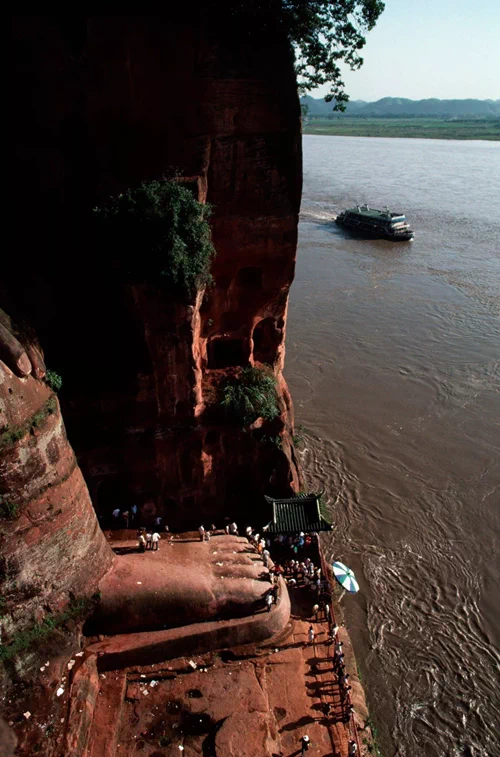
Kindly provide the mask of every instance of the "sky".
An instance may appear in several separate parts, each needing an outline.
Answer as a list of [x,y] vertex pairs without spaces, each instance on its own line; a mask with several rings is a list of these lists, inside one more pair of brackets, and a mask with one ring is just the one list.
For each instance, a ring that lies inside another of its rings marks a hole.
[[[345,71],[344,80],[350,98],[372,101],[388,96],[421,99],[434,97],[442,99],[500,99],[500,0],[385,0],[386,7],[375,28],[367,36],[367,42],[362,52],[365,63],[358,72]],[[323,96],[327,90],[326,86],[309,93],[315,97]]]

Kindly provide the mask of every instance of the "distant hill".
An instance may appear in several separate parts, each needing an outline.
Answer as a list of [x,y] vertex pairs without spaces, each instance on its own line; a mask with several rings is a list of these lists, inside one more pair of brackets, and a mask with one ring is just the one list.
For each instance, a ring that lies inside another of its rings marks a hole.
[[[500,117],[500,100],[477,100],[473,99],[455,100],[442,100],[434,98],[415,101],[405,98],[386,97],[374,102],[368,102],[360,100],[348,102],[344,115],[365,117],[400,117],[404,116],[417,117],[434,116],[444,118],[487,117]],[[341,113],[333,112],[333,103],[327,103],[322,99],[316,99],[309,96],[303,96],[300,104],[307,104],[309,116],[341,116]]]

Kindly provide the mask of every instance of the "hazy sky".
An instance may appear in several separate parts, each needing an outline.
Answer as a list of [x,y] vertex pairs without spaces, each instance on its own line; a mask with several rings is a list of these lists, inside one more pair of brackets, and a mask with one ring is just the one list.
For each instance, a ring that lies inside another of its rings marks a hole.
[[[421,99],[431,97],[446,99],[479,98],[500,99],[500,0],[386,0],[386,8],[373,31],[368,34],[366,46],[362,52],[365,62],[358,72],[345,72],[344,80],[351,99],[375,100],[387,96]],[[324,94],[328,88],[321,88],[310,94],[317,97]]]

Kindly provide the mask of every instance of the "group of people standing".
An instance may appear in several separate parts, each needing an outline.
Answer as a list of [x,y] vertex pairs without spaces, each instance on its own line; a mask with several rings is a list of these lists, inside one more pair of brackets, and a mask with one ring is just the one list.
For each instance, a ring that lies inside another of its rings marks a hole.
[[[310,556],[305,556],[309,552],[314,559],[315,552],[311,554],[310,548],[317,543],[317,535],[300,533],[296,536],[276,536],[272,545],[266,535],[262,540],[260,535],[247,532],[248,539],[253,542],[263,557],[264,565],[269,560],[271,551],[281,555],[282,564],[275,560],[272,570],[276,577],[282,575],[289,588],[308,589],[313,598],[312,615],[315,621],[323,620],[328,623],[330,635],[327,641],[327,645],[333,645],[332,666],[334,677],[333,683],[337,684],[340,697],[341,719],[347,726],[354,712],[350,694],[351,686],[345,664],[343,644],[338,635],[339,628],[335,625],[330,608],[331,598],[329,584],[321,569]],[[358,742],[350,739],[348,749],[349,757],[358,757]],[[314,625],[310,623],[307,634],[307,639],[310,644],[316,644],[316,634]],[[300,739],[303,756],[308,751],[311,744],[308,736],[304,736]],[[289,559],[283,559],[287,554],[289,548],[294,555]],[[333,705],[325,703],[329,716]],[[266,598],[270,610],[272,601]]]
[[287,584],[293,587],[300,585],[311,588],[309,589],[320,594],[324,587],[321,568],[315,566],[310,558],[306,556],[305,560],[300,562],[294,559],[287,561],[284,566],[284,574]]
[[158,531],[149,530],[143,527],[138,530],[137,533],[139,551],[144,552],[149,550],[152,551],[158,551],[161,537]]
[[[210,529],[205,529],[204,525],[200,525],[198,530],[200,541],[209,541],[211,537],[217,530],[216,524],[211,524]],[[224,533],[239,536],[237,524],[234,521],[233,523],[225,525],[224,529]]]
[[112,522],[114,528],[123,528],[128,529],[131,524],[136,522],[138,515],[138,509],[137,505],[132,505],[130,508],[122,511],[120,508],[116,507],[112,512]]

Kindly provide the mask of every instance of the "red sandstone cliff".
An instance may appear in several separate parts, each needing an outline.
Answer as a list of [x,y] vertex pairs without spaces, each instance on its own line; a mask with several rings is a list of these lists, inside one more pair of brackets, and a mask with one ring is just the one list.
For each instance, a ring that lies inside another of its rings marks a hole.
[[[264,493],[285,495],[299,486],[299,475],[292,444],[293,410],[283,374],[287,300],[294,272],[301,185],[300,111],[288,44],[277,29],[253,29],[200,4],[174,14],[145,17],[26,16],[14,18],[10,57],[13,73],[9,151],[11,214],[17,247],[1,262],[0,295],[8,312],[32,322],[45,348],[49,366],[63,375],[62,407],[70,442],[66,436],[57,398],[43,381],[44,361],[32,344],[25,351],[3,333],[0,340],[0,494],[8,505],[0,524],[1,643],[8,643],[46,617],[52,617],[93,592],[113,560],[91,505],[105,518],[114,506],[140,505],[144,519],[161,513],[172,527],[239,517],[261,523],[259,508]],[[122,276],[127,263],[116,248],[103,255],[91,223],[91,208],[123,190],[174,170],[187,180],[200,200],[213,203],[214,285],[188,302],[171,301],[151,283]],[[244,430],[228,423],[219,406],[217,388],[223,378],[253,364],[270,364],[277,380],[280,414],[276,420]],[[6,665],[11,680],[22,680],[43,648],[32,646]],[[32,693],[38,702],[54,699],[53,683],[65,670],[64,655],[50,666],[50,683],[35,682]],[[52,633],[51,661],[72,638]],[[10,705],[19,717],[23,710],[15,703]]]
[[[112,553],[98,524],[84,479],[66,435],[57,398],[44,382],[35,378],[34,374],[43,375],[44,371],[40,351],[31,362],[28,354],[14,336],[0,323],[0,594],[2,601],[0,609],[0,640],[3,645],[18,640],[21,634],[43,620],[69,608],[76,602],[90,597],[111,563]],[[42,640],[22,655],[18,655],[6,664],[12,675],[23,673],[43,651]]]
[[[300,112],[293,69],[286,42],[274,31],[218,27],[222,17],[183,17],[180,11],[176,17],[21,17],[14,22],[13,181],[13,195],[21,199],[28,175],[31,195],[30,224],[24,223],[26,210],[21,201],[15,206],[19,246],[30,260],[22,269],[23,287],[13,286],[15,305],[35,323],[51,363],[64,377],[63,409],[69,433],[98,512],[107,513],[114,507],[139,503],[145,515],[161,512],[172,525],[215,519],[253,509],[263,493],[288,494],[299,482],[291,441],[292,408],[282,374],[288,293],[293,278],[301,184]],[[89,209],[114,193],[159,176],[173,167],[192,180],[200,197],[214,204],[213,235],[217,256],[213,269],[215,286],[185,306],[166,301],[159,292],[139,281],[130,288],[116,275],[122,263],[117,249],[107,260],[97,253],[89,222]],[[282,441],[274,446],[259,441],[259,436],[227,425],[216,409],[216,385],[225,371],[253,363],[270,363],[279,382],[281,416],[264,435]],[[14,283],[20,273],[13,260]]]

